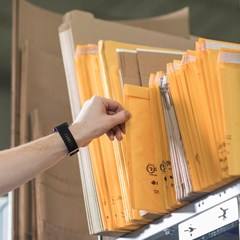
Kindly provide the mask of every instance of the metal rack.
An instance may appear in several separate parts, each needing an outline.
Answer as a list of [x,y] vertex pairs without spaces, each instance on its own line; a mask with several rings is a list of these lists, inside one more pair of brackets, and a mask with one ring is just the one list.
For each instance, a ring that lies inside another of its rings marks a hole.
[[[213,219],[212,223],[205,223],[205,227],[207,224],[211,225],[209,229],[214,230],[214,226],[220,228],[226,225],[235,221],[236,219],[238,225],[239,213],[240,180],[234,182],[195,201],[179,209],[172,213],[160,218],[156,220],[150,224],[143,227],[137,230],[127,234],[117,240],[158,240],[156,239],[165,240],[179,240],[184,239],[179,237],[179,235],[183,235],[185,231],[185,233],[190,233],[188,239],[185,235],[185,240],[192,239],[196,239],[195,237],[201,233],[201,220],[204,213],[204,217],[209,216],[209,219]],[[221,212],[226,215],[227,214],[232,213],[232,217],[228,217],[228,221],[227,222],[223,215],[223,225],[217,223],[217,226],[215,226],[216,222],[212,215],[217,213],[215,212],[219,210],[217,218],[221,218]],[[199,222],[198,226],[191,227],[191,221],[196,225],[196,221]],[[224,213],[224,209],[229,209]],[[201,238],[204,239],[211,239],[209,238]],[[198,231],[194,230],[198,229]],[[199,232],[196,234],[194,233]]]

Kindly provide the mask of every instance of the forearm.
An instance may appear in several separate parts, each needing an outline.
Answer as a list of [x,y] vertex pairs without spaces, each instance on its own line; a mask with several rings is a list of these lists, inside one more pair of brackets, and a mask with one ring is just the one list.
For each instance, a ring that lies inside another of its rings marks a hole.
[[[33,178],[40,173],[46,170],[55,164],[62,159],[67,156],[68,153],[65,145],[59,134],[60,133],[54,133],[47,136],[37,140],[14,148],[0,152],[0,195],[16,188]],[[73,132],[73,136],[77,134]]]
[[[68,152],[64,142],[59,133],[56,132],[40,139],[11,149],[0,152],[0,195],[16,188],[33,178],[40,173],[48,169],[62,159],[67,156]],[[80,147],[87,146],[93,139],[107,133],[111,140],[113,140],[115,136],[117,140],[121,140],[124,132],[124,124],[130,117],[130,113],[122,108],[120,104],[115,101],[101,97],[94,96],[84,104],[78,116],[69,128],[79,148]]]

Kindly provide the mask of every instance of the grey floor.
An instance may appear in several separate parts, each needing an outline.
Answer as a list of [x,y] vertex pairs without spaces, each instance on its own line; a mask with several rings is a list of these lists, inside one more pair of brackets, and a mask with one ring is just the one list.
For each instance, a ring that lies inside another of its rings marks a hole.
[[[193,35],[222,40],[236,42],[240,43],[240,0],[122,0],[120,1],[112,0],[43,0],[39,1],[35,0],[30,0],[30,2],[47,9],[61,13],[74,9],[79,9],[88,11],[93,13],[96,17],[104,19],[131,19],[155,16],[171,12],[186,6],[190,6],[190,26],[191,34]],[[0,57],[1,61],[0,68],[0,150],[10,147],[10,114],[11,76],[10,72],[11,52],[11,0],[0,0]]]

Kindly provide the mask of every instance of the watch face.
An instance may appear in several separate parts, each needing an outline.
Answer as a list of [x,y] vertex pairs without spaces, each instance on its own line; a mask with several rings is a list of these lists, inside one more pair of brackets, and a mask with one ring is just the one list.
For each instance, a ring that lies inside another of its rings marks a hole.
[[64,123],[54,128],[54,131],[59,133],[66,146],[66,147],[68,150],[68,155],[71,156],[79,151],[78,145],[77,144],[68,127],[69,126],[67,122]]

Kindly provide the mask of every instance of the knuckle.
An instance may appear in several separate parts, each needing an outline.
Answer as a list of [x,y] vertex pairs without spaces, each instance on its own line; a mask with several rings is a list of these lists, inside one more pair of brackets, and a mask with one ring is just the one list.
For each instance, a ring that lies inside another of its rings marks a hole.
[[95,96],[92,96],[91,100],[94,102],[98,101],[102,98],[101,97],[97,95],[93,95]]

